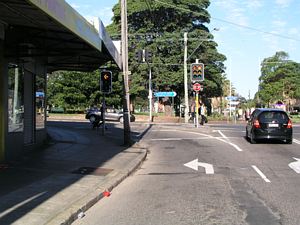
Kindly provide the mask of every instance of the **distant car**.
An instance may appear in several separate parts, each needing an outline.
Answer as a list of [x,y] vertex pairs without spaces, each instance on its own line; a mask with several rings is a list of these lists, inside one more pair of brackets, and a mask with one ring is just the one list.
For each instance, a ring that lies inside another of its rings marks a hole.
[[[124,121],[123,111],[122,110],[118,110],[113,108],[107,108],[105,114],[105,120],[108,121],[118,121],[121,123],[125,122]],[[87,109],[86,118],[90,120],[90,122],[93,122],[97,119],[96,118],[101,116],[101,110],[97,108],[92,108],[88,110]],[[133,122],[135,121],[135,116],[131,114],[130,117],[130,121]]]
[[246,130],[246,138],[251,142],[249,143],[255,144],[259,140],[279,140],[284,141],[288,144],[292,144],[293,136],[292,122],[286,112],[280,109],[268,108],[261,108],[259,109],[255,109],[251,115],[247,123]]

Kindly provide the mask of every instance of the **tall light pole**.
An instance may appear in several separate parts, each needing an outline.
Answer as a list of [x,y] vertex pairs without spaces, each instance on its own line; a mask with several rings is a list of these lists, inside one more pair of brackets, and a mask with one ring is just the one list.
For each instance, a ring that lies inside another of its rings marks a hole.
[[128,77],[128,37],[127,14],[127,1],[125,0],[120,0],[121,6],[121,47],[122,45],[121,53],[122,57],[123,79],[124,83],[123,86],[123,90],[124,94],[123,101],[123,108],[124,128],[124,145],[128,145],[131,144],[130,123],[130,115],[129,111],[130,105],[129,86]]

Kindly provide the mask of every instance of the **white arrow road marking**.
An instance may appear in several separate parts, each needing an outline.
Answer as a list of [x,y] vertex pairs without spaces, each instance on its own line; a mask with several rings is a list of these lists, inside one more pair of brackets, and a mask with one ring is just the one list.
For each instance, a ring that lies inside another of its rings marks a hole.
[[261,172],[263,171],[261,171],[254,165],[252,165],[252,167],[262,178],[265,182],[270,183],[271,181]]
[[185,166],[197,171],[198,171],[198,167],[201,166],[199,167],[204,167],[205,169],[206,174],[214,174],[214,169],[212,164],[204,163],[198,161],[198,158],[185,164],[183,165]]
[[300,141],[296,139],[293,139],[293,142],[297,144],[300,144]]
[[289,167],[295,171],[296,173],[300,173],[300,159],[298,158],[293,157],[293,159],[297,160],[296,161],[289,164]]

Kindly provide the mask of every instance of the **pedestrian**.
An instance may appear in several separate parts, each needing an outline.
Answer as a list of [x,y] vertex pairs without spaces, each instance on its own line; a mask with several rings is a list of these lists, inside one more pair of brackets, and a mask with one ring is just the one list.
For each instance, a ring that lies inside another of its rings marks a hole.
[[190,116],[189,121],[194,121],[195,119],[195,103],[193,100],[190,107]]
[[200,116],[200,124],[203,125],[205,124],[203,123],[207,123],[207,119],[205,115],[205,105],[202,103],[200,103],[199,112],[198,112]]

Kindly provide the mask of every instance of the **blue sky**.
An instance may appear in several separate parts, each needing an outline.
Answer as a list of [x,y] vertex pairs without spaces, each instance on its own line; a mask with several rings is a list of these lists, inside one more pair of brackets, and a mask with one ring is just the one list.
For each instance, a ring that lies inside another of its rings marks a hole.
[[[208,10],[212,18],[211,23],[207,26],[212,30],[219,27],[219,31],[214,31],[215,40],[218,44],[218,51],[226,55],[227,59],[225,63],[227,68],[226,72],[227,76],[232,82],[238,93],[247,98],[250,93],[251,99],[256,92],[258,85],[258,79],[260,75],[260,62],[265,58],[274,55],[276,51],[286,51],[289,55],[291,60],[300,62],[300,0],[212,0]],[[112,8],[119,0],[66,0],[70,5],[89,20],[93,17],[99,17],[103,21],[105,25],[109,24],[113,15]]]

